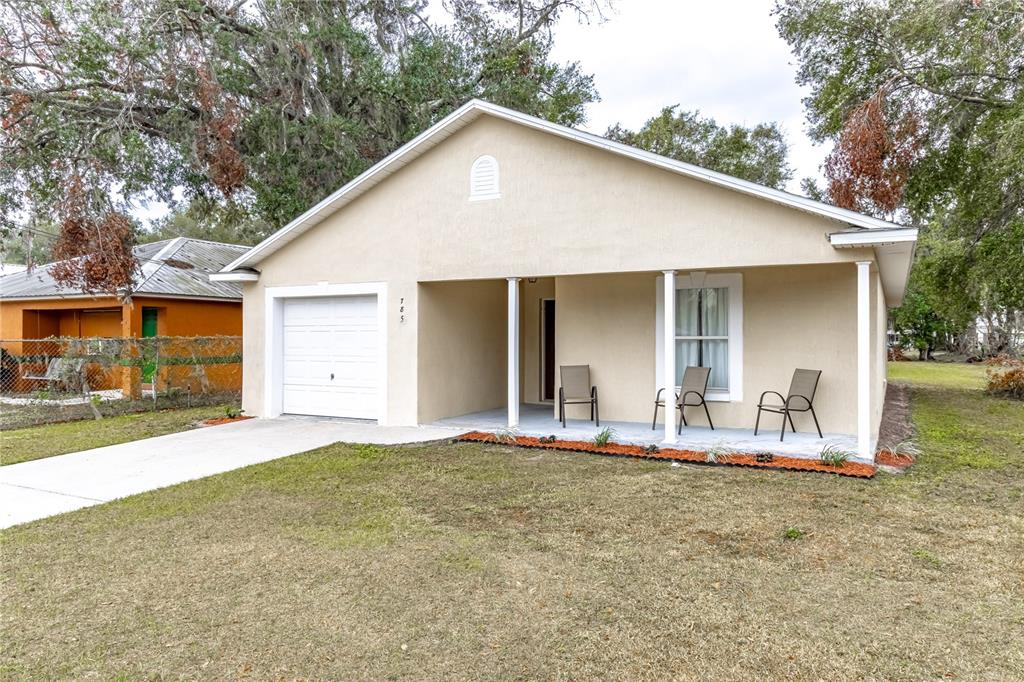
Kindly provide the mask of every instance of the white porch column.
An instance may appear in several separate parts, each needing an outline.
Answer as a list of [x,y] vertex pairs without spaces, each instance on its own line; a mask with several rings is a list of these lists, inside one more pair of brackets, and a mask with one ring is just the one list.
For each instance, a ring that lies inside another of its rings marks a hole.
[[675,426],[674,386],[676,373],[675,364],[675,299],[676,291],[674,270],[664,270],[664,303],[663,308],[664,314],[663,337],[663,369],[664,373],[661,382],[665,389],[662,396],[665,402],[664,412],[665,420],[665,442],[674,443],[676,439]]
[[519,423],[519,405],[520,401],[519,390],[519,286],[520,278],[511,277],[507,278],[508,286],[508,314],[507,329],[508,333],[507,346],[508,357],[507,362],[508,375],[507,380],[507,394],[508,428],[512,429],[517,427]]
[[857,261],[857,268],[857,455],[862,458],[874,460],[871,445],[870,350],[871,345],[870,328],[871,313],[870,308],[870,261]]

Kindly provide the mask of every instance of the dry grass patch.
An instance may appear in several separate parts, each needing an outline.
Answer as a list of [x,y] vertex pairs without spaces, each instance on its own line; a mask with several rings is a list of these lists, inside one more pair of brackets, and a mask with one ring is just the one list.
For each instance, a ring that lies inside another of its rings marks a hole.
[[[395,448],[333,446],[3,532],[3,678],[98,678],[387,679],[677,678],[682,679],[1018,678],[1023,668],[1024,595],[1021,448],[989,455],[990,465],[977,467],[947,449],[946,437],[931,435],[951,405],[962,432],[973,432],[976,420],[1013,418],[978,390],[979,402],[926,392],[914,396],[923,455],[911,473],[866,481],[790,473],[690,466],[473,444]],[[976,443],[988,448],[1020,443],[1023,419]]]
[[214,405],[201,407],[163,410],[108,417],[98,420],[83,420],[49,424],[10,430],[0,430],[0,465],[6,465],[121,443],[188,430],[204,419],[225,416],[225,406]]

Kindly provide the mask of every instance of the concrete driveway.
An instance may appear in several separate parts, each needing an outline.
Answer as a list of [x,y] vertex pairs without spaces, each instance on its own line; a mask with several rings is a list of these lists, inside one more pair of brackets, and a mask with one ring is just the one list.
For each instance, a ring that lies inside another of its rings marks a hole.
[[255,419],[183,432],[0,467],[0,529],[147,491],[295,454],[336,442],[395,444],[432,441],[454,437],[465,430],[451,427],[390,427],[367,423],[295,417],[285,417],[271,420]]

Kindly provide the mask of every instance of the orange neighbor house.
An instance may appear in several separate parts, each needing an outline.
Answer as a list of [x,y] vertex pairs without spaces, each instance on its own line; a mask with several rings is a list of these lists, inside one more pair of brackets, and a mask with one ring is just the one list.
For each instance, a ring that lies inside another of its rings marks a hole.
[[[0,277],[0,341],[9,355],[22,358],[28,350],[23,340],[55,338],[120,338],[219,336],[240,336],[242,332],[241,285],[236,282],[211,282],[208,274],[216,272],[249,249],[245,246],[180,237],[137,246],[134,251],[141,268],[129,304],[114,296],[97,296],[59,287],[50,274],[51,264]],[[31,390],[30,382],[19,377],[17,381],[19,390]],[[113,377],[108,385],[91,388],[108,388],[118,383]],[[45,370],[45,366],[31,368],[36,373]]]

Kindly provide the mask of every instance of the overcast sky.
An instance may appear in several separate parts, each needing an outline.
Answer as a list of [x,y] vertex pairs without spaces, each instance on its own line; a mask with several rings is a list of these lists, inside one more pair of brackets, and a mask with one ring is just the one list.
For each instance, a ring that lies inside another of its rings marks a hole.
[[721,123],[755,124],[774,120],[782,126],[790,146],[790,163],[797,171],[787,189],[798,191],[801,177],[820,177],[819,167],[829,149],[812,144],[806,135],[801,100],[805,93],[796,85],[794,61],[787,44],[778,36],[771,13],[773,0],[731,0],[727,2],[698,2],[691,0],[618,0],[603,24],[580,25],[574,17],[563,17],[556,28],[554,57],[560,61],[579,61],[586,72],[593,74],[602,101],[589,106],[586,130],[601,135],[616,121],[634,130],[666,105],[680,104],[683,109],[697,109]]

